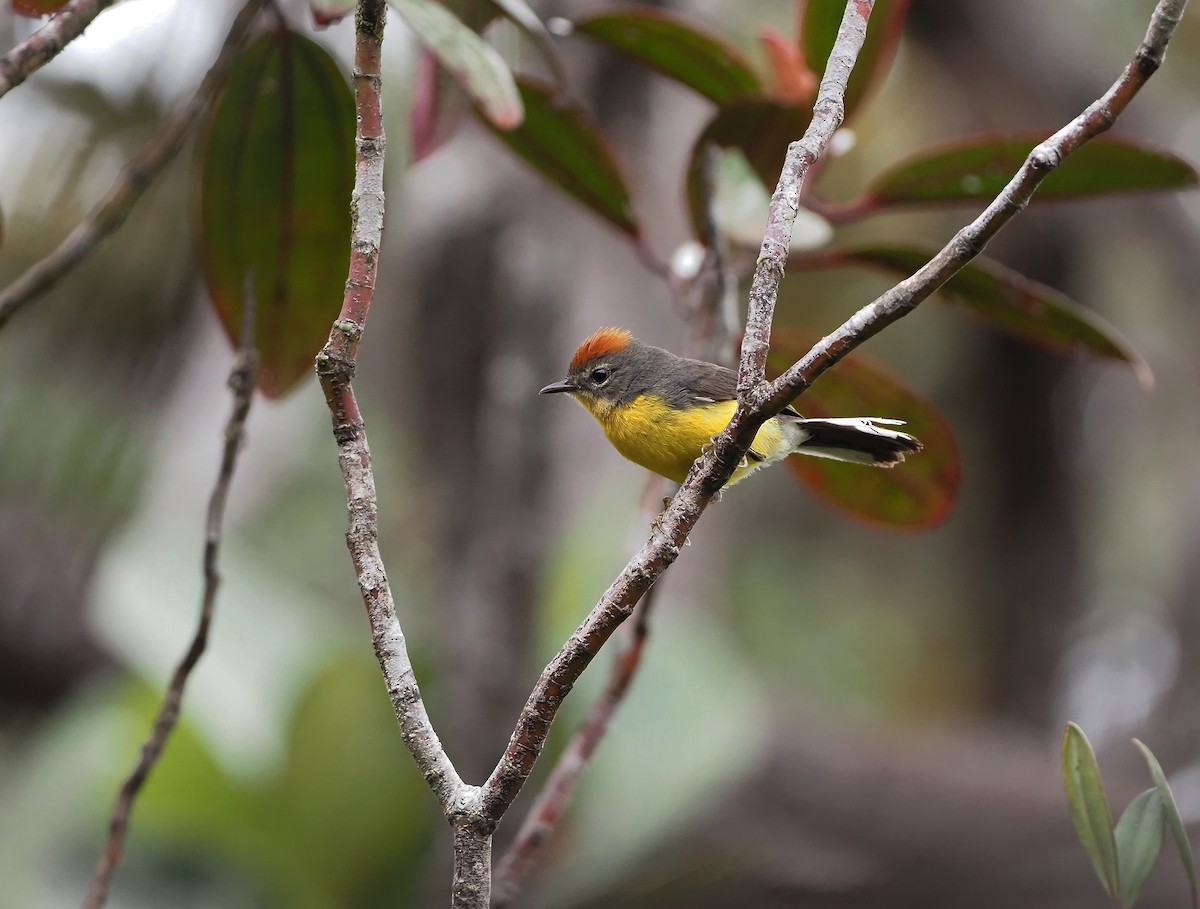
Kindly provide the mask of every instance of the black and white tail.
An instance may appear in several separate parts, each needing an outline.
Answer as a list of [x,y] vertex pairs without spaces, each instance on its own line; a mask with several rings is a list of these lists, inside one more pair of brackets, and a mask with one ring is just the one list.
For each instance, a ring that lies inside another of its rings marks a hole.
[[890,467],[904,460],[905,454],[919,451],[923,446],[914,436],[887,427],[904,425],[904,421],[871,417],[856,418],[802,419],[797,422],[805,437],[793,449],[798,453],[844,461],[886,467]]

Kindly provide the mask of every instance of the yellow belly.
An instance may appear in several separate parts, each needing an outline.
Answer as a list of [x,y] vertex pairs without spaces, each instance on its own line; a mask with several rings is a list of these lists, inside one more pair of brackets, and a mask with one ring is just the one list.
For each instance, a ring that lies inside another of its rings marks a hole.
[[[724,429],[736,409],[736,402],[730,401],[702,405],[685,411],[675,409],[657,397],[643,394],[626,406],[610,408],[605,412],[588,408],[601,424],[610,442],[627,459],[675,482],[682,483],[692,464],[714,437]],[[786,455],[788,446],[777,420],[771,419],[756,434],[752,450],[771,460]],[[738,482],[759,465],[752,460],[747,466],[737,469],[728,485]]]

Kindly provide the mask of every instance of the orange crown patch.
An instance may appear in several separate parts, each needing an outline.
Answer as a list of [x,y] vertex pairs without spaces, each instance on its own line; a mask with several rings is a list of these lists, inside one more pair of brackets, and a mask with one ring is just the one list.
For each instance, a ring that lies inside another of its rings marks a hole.
[[613,327],[607,327],[599,330],[582,342],[575,352],[570,362],[569,369],[573,370],[594,359],[616,353],[625,349],[633,338],[629,330]]

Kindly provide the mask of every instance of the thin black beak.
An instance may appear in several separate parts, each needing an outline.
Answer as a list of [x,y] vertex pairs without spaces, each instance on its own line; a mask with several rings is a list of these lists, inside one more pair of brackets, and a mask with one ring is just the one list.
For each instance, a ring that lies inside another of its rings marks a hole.
[[564,380],[547,385],[540,390],[538,394],[569,393],[576,390],[576,386],[568,380]]

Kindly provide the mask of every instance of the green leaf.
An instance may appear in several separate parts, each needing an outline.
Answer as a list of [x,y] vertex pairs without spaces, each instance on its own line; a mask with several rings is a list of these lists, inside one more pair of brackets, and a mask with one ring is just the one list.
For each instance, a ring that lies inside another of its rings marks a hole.
[[[900,40],[910,0],[876,0],[868,25],[866,37],[849,80],[845,98],[845,115],[847,122],[888,72]],[[845,0],[808,0],[800,5],[800,45],[806,65],[820,78],[833,48],[846,5]]]
[[[1062,293],[991,260],[978,257],[954,275],[937,291],[944,299],[964,306],[991,325],[1027,340],[1064,352],[1083,352],[1124,362],[1131,367],[1143,388],[1153,388],[1154,379],[1150,368],[1115,328]],[[935,249],[901,246],[865,246],[831,253],[820,258],[826,261],[861,264],[881,268],[904,277],[913,274],[936,254]]]
[[1164,830],[1164,810],[1162,800],[1156,788],[1150,788],[1142,793],[1131,802],[1118,821],[1114,831],[1118,860],[1121,905],[1127,909],[1134,905],[1145,881],[1153,867],[1161,850]]
[[518,128],[510,131],[492,130],[493,134],[545,177],[622,231],[635,236],[640,232],[624,177],[612,151],[597,126],[582,108],[559,96],[552,87],[523,75],[517,83],[525,109],[525,119]]
[[689,87],[718,105],[724,105],[738,97],[763,90],[759,77],[739,51],[720,37],[676,14],[657,9],[636,6],[622,8],[619,13],[602,14],[575,21],[575,30],[633,57],[649,67]]
[[1197,885],[1197,875],[1188,836],[1171,789],[1157,759],[1147,746],[1136,738],[1132,741],[1142,753],[1146,761],[1153,781],[1162,800],[1166,821],[1171,831],[1184,866],[1190,884],[1193,906],[1200,906],[1200,892]]
[[[890,169],[870,183],[862,200],[851,204],[851,208],[868,210],[904,204],[991,201],[1016,173],[1033,147],[1046,138],[1044,134],[1027,133],[1019,135],[983,134],[929,148]],[[1181,157],[1134,140],[1115,136],[1100,136],[1077,149],[1041,182],[1036,195],[1040,199],[1060,199],[1088,197],[1115,192],[1175,189],[1197,186],[1197,171]]]
[[239,342],[246,280],[252,274],[256,312],[256,338],[261,356],[259,387],[267,396],[280,397],[313,369],[313,360],[339,310],[348,269],[350,224],[349,203],[354,178],[354,108],[351,94],[338,65],[319,44],[281,28],[259,36],[239,59],[226,91],[215,106],[200,141],[200,254],[209,292],[226,330],[235,343]]
[[560,90],[565,90],[567,85],[567,77],[561,58],[556,49],[553,38],[542,21],[524,0],[488,0],[492,5],[529,37],[549,67]]
[[1075,723],[1068,723],[1065,730],[1062,748],[1062,772],[1069,809],[1079,838],[1106,892],[1114,899],[1118,899],[1120,894],[1118,864],[1110,810],[1093,750],[1082,730]]
[[722,148],[739,150],[770,194],[777,186],[788,147],[792,142],[801,138],[811,119],[811,111],[806,107],[789,105],[761,97],[739,99],[719,111],[709,123],[693,145],[686,180],[687,199],[693,228],[697,236],[702,236],[705,195],[702,166],[703,149],[709,142]]
[[[875,416],[905,420],[904,430],[916,436],[924,446],[923,451],[908,456],[905,462],[889,470],[877,470],[816,457],[791,457],[785,462],[790,471],[824,501],[871,523],[901,529],[931,529],[946,518],[956,498],[961,474],[961,464],[953,431],[939,410],[867,358],[850,355],[831,368],[796,402],[797,409],[807,417]],[[774,333],[768,363],[776,375],[808,351],[814,341],[782,328]]]
[[495,127],[504,130],[513,129],[521,123],[523,114],[521,100],[511,70],[498,52],[436,0],[389,0],[389,4],[402,16],[423,46],[433,53]]

